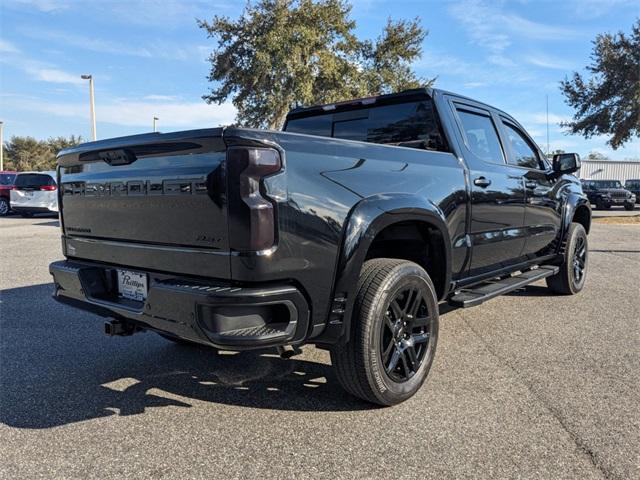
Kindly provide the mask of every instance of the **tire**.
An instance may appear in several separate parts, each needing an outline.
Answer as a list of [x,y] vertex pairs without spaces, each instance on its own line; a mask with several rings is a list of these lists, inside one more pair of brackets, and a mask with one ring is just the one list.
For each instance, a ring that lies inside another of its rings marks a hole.
[[588,240],[586,232],[583,226],[578,223],[571,223],[567,233],[564,260],[557,275],[546,278],[547,287],[555,293],[563,295],[573,295],[579,293],[583,288],[585,283],[588,267]]
[[415,263],[403,260],[381,258],[367,261],[363,266],[357,286],[349,340],[346,344],[336,345],[331,350],[331,359],[338,379],[343,388],[351,394],[369,402],[385,406],[401,403],[415,394],[425,381],[433,361],[437,344],[439,315],[436,291],[428,273]]
[[634,204],[625,204],[624,206],[625,210],[629,211],[634,210],[635,206]]
[[595,205],[596,210],[602,210],[605,208],[603,203],[602,200],[598,199],[597,198]]
[[606,204],[604,207],[605,210],[607,210],[611,209],[611,205],[610,204]]
[[5,216],[9,214],[10,212],[10,206],[9,201],[5,198],[0,198],[0,216]]

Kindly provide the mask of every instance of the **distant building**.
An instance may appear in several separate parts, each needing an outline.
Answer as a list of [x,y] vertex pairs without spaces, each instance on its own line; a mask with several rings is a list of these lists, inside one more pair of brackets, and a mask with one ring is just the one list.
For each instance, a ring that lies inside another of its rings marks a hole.
[[580,179],[609,179],[618,180],[623,183],[629,179],[640,179],[640,161],[623,161],[601,160],[583,160],[579,174]]

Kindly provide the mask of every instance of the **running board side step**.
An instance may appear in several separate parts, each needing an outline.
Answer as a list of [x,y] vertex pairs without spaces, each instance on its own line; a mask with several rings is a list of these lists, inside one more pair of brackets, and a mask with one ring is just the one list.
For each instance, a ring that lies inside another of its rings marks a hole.
[[459,290],[449,299],[449,303],[453,306],[465,308],[476,306],[490,299],[510,292],[547,277],[557,274],[559,270],[559,266],[542,266],[535,269],[525,271],[517,275],[511,276],[505,278],[489,280],[469,288],[463,288]]

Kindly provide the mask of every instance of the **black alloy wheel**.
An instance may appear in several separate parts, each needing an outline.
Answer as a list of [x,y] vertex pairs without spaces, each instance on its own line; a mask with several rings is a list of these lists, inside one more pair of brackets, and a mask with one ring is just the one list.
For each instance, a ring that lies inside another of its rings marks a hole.
[[586,274],[587,256],[587,250],[586,237],[579,236],[576,239],[573,255],[573,277],[575,284],[581,284]]
[[419,369],[427,351],[431,322],[426,302],[420,290],[416,288],[407,288],[398,292],[390,303],[386,312],[384,320],[381,324],[382,332],[380,336],[381,342],[380,350],[381,358],[385,371],[390,378],[397,382],[405,382],[415,375]]

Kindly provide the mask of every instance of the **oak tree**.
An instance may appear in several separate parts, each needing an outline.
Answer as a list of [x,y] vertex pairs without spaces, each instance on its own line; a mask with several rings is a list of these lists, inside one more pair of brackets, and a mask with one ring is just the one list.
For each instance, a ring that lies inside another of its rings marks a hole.
[[623,33],[598,35],[593,43],[592,62],[586,68],[590,78],[584,78],[578,73],[574,73],[571,79],[565,79],[561,84],[561,89],[566,98],[565,102],[576,110],[572,121],[563,123],[571,133],[580,134],[587,138],[597,135],[610,135],[609,143],[613,149],[617,149],[632,138],[640,136],[640,20],[636,20],[630,35]]
[[217,41],[217,47],[210,56],[211,69],[208,79],[214,84],[204,98],[206,102],[219,104],[231,98],[237,110],[237,123],[242,126],[276,128],[281,126],[288,111],[292,106],[327,103],[375,94],[392,92],[429,85],[433,81],[420,78],[412,71],[411,62],[421,56],[423,41],[427,33],[421,26],[419,19],[394,21],[390,19],[376,40],[358,39],[354,32],[356,24],[350,17],[351,7],[343,0],[260,0],[248,4],[239,18],[234,20],[224,16],[214,16],[211,21],[198,20],[198,25]]

